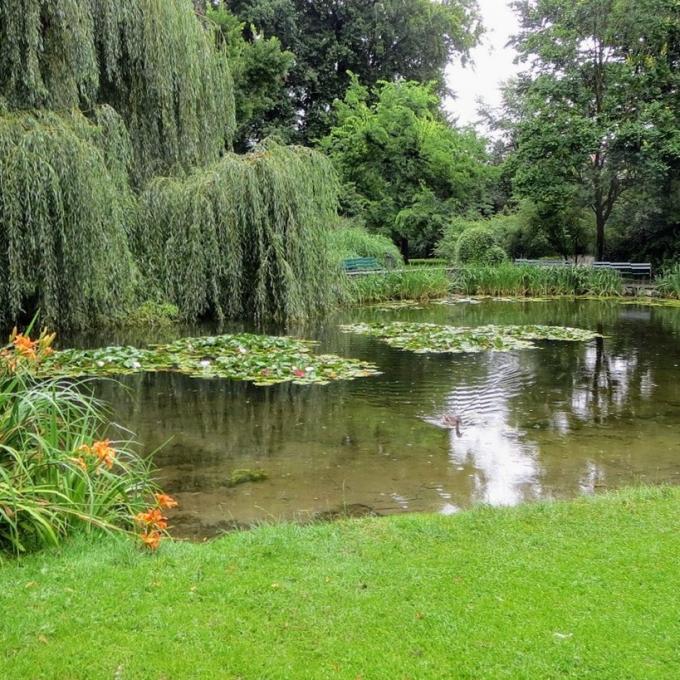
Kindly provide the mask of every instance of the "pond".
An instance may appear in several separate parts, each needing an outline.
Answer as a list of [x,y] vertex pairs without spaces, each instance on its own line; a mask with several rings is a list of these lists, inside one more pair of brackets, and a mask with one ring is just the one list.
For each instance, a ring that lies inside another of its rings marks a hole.
[[[97,393],[110,404],[116,421],[133,431],[146,450],[161,449],[154,455],[161,486],[179,499],[182,508],[172,517],[175,535],[199,538],[263,521],[306,520],[348,514],[419,512],[453,513],[472,504],[510,505],[536,499],[569,497],[634,483],[680,483],[680,309],[649,307],[608,302],[566,300],[542,302],[489,301],[390,308],[386,306],[346,310],[316,327],[295,330],[296,334],[321,341],[319,350],[375,362],[382,375],[321,385],[282,384],[265,387],[222,379],[202,380],[178,374],[162,373],[123,376],[119,383],[98,382]],[[468,354],[418,354],[390,347],[376,338],[340,332],[339,325],[363,321],[407,321],[469,326],[492,324],[542,324],[591,329],[606,337],[584,342],[538,342],[536,349]],[[81,345],[142,342],[129,336],[73,339]],[[238,470],[257,471],[264,479],[232,485],[233,475]],[[460,432],[440,426],[444,413],[460,416]],[[175,329],[144,340],[165,341],[179,334]],[[210,333],[210,329],[183,329],[184,334]]]

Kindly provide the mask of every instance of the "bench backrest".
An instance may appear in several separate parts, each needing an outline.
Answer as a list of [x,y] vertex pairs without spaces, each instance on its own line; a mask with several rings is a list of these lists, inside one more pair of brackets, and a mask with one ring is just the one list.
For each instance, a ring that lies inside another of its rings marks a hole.
[[344,270],[348,272],[380,269],[381,267],[376,258],[372,257],[363,257],[359,258],[353,258],[345,259],[342,264]]

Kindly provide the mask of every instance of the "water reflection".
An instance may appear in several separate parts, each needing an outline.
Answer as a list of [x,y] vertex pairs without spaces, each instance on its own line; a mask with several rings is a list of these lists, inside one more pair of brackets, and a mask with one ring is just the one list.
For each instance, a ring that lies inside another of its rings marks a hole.
[[[535,498],[567,496],[639,481],[678,481],[680,477],[680,321],[680,310],[630,307],[603,303],[550,302],[436,306],[387,312],[377,309],[357,310],[322,326],[297,329],[297,334],[320,339],[321,350],[376,361],[384,372],[377,378],[323,386],[280,385],[264,388],[222,380],[205,381],[174,374],[127,375],[123,387],[104,381],[98,394],[112,404],[117,420],[133,430],[148,451],[165,444],[157,457],[162,485],[179,496],[183,508],[174,521],[188,535],[207,535],[232,526],[267,519],[305,518],[350,509],[388,513],[408,511],[454,512],[473,503],[512,504]],[[599,329],[606,337],[591,343],[541,343],[539,348],[506,354],[418,355],[393,349],[370,338],[338,333],[337,324],[366,319],[426,321],[472,326],[493,323],[540,323]],[[228,487],[229,475],[238,468],[264,468],[267,481]],[[447,414],[460,416],[460,437],[441,420]],[[98,343],[94,337],[79,342]]]

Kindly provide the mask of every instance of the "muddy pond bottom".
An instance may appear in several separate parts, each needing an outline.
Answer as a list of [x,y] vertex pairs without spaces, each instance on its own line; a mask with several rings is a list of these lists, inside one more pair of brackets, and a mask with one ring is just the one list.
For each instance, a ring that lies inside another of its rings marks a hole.
[[[178,498],[181,508],[171,516],[174,535],[199,539],[265,521],[330,519],[336,516],[409,512],[453,513],[472,504],[511,505],[535,499],[569,497],[636,483],[680,483],[680,310],[590,301],[486,302],[392,308],[380,307],[347,310],[315,327],[288,329],[288,333],[320,341],[319,350],[375,362],[382,375],[324,386],[279,385],[263,387],[222,379],[202,380],[175,374],[147,374],[122,377],[120,384],[105,381],[98,385],[98,395],[110,404],[116,421],[132,431],[147,452],[160,447],[155,457],[160,485]],[[450,354],[416,354],[390,347],[374,338],[340,333],[339,324],[378,320],[430,322],[472,327],[489,324],[545,324],[591,329],[606,336],[589,342],[538,342],[536,348],[506,353]],[[140,343],[139,337],[80,338],[72,338],[72,344]],[[459,417],[459,432],[450,427],[449,415]],[[154,340],[168,340],[179,335],[175,329]],[[196,327],[180,332],[196,335]]]

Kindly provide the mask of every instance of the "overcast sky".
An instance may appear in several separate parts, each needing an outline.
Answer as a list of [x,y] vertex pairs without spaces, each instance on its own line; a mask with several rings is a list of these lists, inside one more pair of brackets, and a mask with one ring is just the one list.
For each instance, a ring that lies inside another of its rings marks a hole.
[[519,68],[513,63],[515,53],[512,48],[505,48],[510,36],[517,32],[518,26],[514,14],[508,6],[506,0],[478,0],[484,26],[486,30],[480,45],[470,53],[475,64],[468,64],[464,69],[459,63],[450,65],[447,69],[447,81],[449,88],[456,93],[456,98],[446,101],[446,110],[455,117],[461,125],[474,123],[477,119],[477,100],[480,98],[493,107],[497,107],[501,101],[499,87],[502,82],[515,74]]

